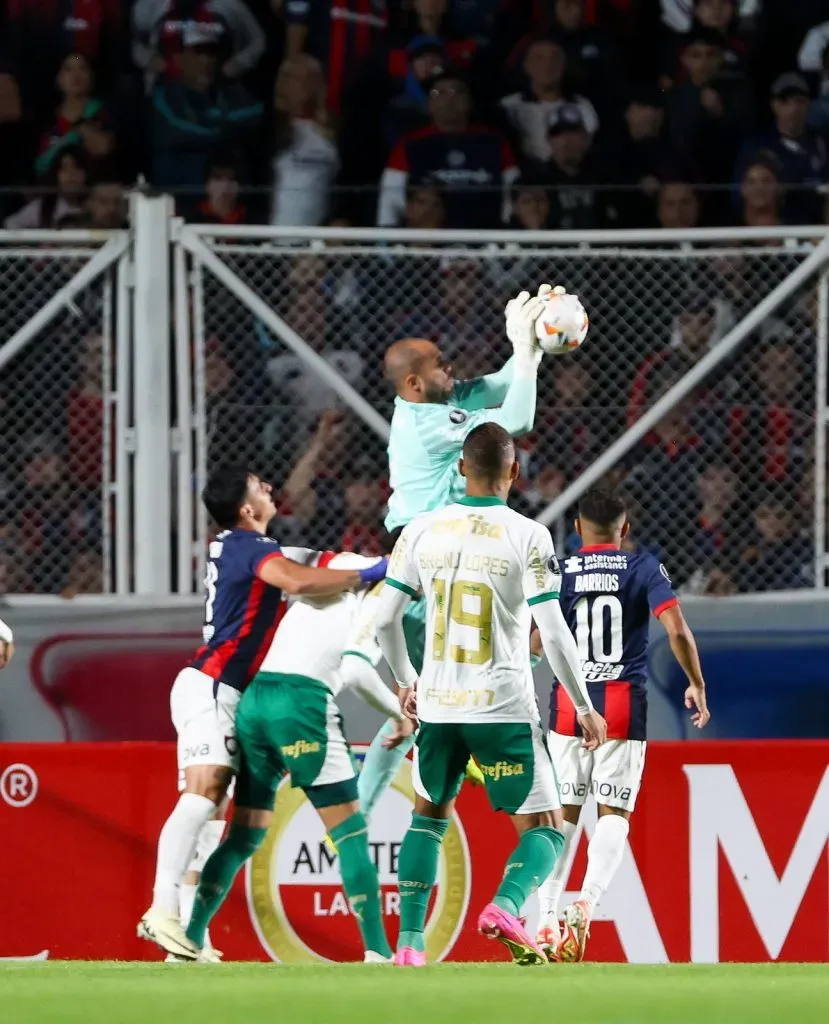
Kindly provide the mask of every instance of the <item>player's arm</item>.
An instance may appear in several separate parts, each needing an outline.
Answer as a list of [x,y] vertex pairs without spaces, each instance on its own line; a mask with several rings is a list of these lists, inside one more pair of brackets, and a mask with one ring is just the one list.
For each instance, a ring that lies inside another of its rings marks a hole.
[[412,597],[416,596],[420,581],[413,557],[414,528],[411,523],[402,532],[391,555],[386,582],[378,600],[375,623],[378,643],[400,690],[400,706],[404,706],[417,681],[417,673],[409,658],[402,618]]
[[657,618],[665,630],[673,653],[689,681],[684,697],[686,709],[693,710],[692,723],[698,729],[703,729],[710,719],[710,714],[707,704],[706,687],[703,675],[696,641],[678,603],[674,603],[660,612]]
[[504,400],[515,373],[515,359],[513,355],[500,370],[482,377],[458,382],[454,388],[451,401],[453,405],[470,412],[501,405]]
[[387,559],[380,559],[375,565],[359,570],[344,570],[312,567],[293,562],[279,552],[264,557],[256,567],[255,575],[265,583],[278,588],[289,596],[308,597],[334,596],[344,592],[375,583],[384,578],[387,565]]
[[0,669],[5,668],[10,662],[14,653],[13,633],[10,627],[0,618]]
[[402,721],[404,717],[401,711],[398,698],[385,683],[373,665],[361,655],[347,652],[343,657],[340,667],[340,676],[344,688],[350,688],[371,706],[386,716],[397,721]]
[[577,647],[560,607],[561,575],[549,530],[533,523],[525,557],[522,581],[524,595],[529,605],[538,630],[541,647],[556,677],[574,704],[588,749],[594,749],[605,741],[607,732],[606,721],[594,710],[584,679]]

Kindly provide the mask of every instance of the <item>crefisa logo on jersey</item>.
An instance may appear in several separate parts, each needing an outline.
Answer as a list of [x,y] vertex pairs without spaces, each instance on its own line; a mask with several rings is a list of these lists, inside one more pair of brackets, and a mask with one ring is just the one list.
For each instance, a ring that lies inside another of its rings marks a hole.
[[[246,885],[249,913],[261,944],[272,959],[286,963],[348,962],[363,959],[359,933],[342,889],[337,856],[325,841],[324,829],[317,814],[300,789],[283,782],[278,791],[273,822],[265,840],[248,865]],[[464,922],[469,898],[471,875],[467,840],[459,817],[453,816],[443,842],[437,884],[426,929],[427,956],[431,963],[442,959],[451,951]],[[385,923],[393,947],[396,939],[399,908],[397,873],[400,848],[414,805],[410,760],[404,760],[394,784],[383,795],[372,813],[369,840],[371,853],[378,870]]]

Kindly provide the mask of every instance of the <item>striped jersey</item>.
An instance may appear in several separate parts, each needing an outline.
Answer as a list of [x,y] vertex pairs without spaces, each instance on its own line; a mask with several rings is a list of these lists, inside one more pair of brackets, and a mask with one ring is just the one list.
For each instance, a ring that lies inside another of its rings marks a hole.
[[[611,545],[598,545],[584,548],[562,562],[561,607],[577,645],[588,692],[595,708],[608,722],[608,738],[646,740],[647,695],[646,690],[649,625],[650,615],[658,616],[678,603],[665,567],[651,553],[622,551]],[[562,735],[579,735],[575,707],[563,687],[557,682],[552,691],[550,728]]]
[[257,575],[262,565],[273,558],[282,558],[283,554],[277,541],[250,530],[237,528],[221,532],[209,545],[205,579],[206,595],[202,644],[189,664],[214,679],[242,691],[254,676],[270,647],[285,606],[282,600],[282,591],[263,582]]

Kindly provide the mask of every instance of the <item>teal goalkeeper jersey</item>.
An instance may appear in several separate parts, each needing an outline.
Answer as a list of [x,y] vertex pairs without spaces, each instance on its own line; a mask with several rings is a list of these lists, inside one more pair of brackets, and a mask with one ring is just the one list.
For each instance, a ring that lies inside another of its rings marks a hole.
[[391,493],[385,525],[389,532],[406,525],[419,514],[445,507],[465,494],[465,483],[458,470],[458,463],[465,438],[472,429],[485,422],[497,422],[514,435],[528,432],[533,426],[536,401],[536,377],[515,377],[512,358],[497,373],[456,384],[449,403],[411,403],[396,397],[388,447]]

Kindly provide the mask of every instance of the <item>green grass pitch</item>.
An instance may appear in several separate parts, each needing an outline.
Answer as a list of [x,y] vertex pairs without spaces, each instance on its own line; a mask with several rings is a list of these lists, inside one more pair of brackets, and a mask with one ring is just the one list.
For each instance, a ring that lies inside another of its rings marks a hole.
[[257,1024],[352,1024],[519,1024],[565,1024],[765,1024],[809,1024],[829,1021],[829,966],[787,964],[694,966],[566,965],[522,969],[504,964],[453,964],[406,971],[384,966],[345,965],[293,967],[266,964],[182,965],[77,962],[9,963],[0,965],[0,1019],[7,1024],[105,1021],[109,1024]]

